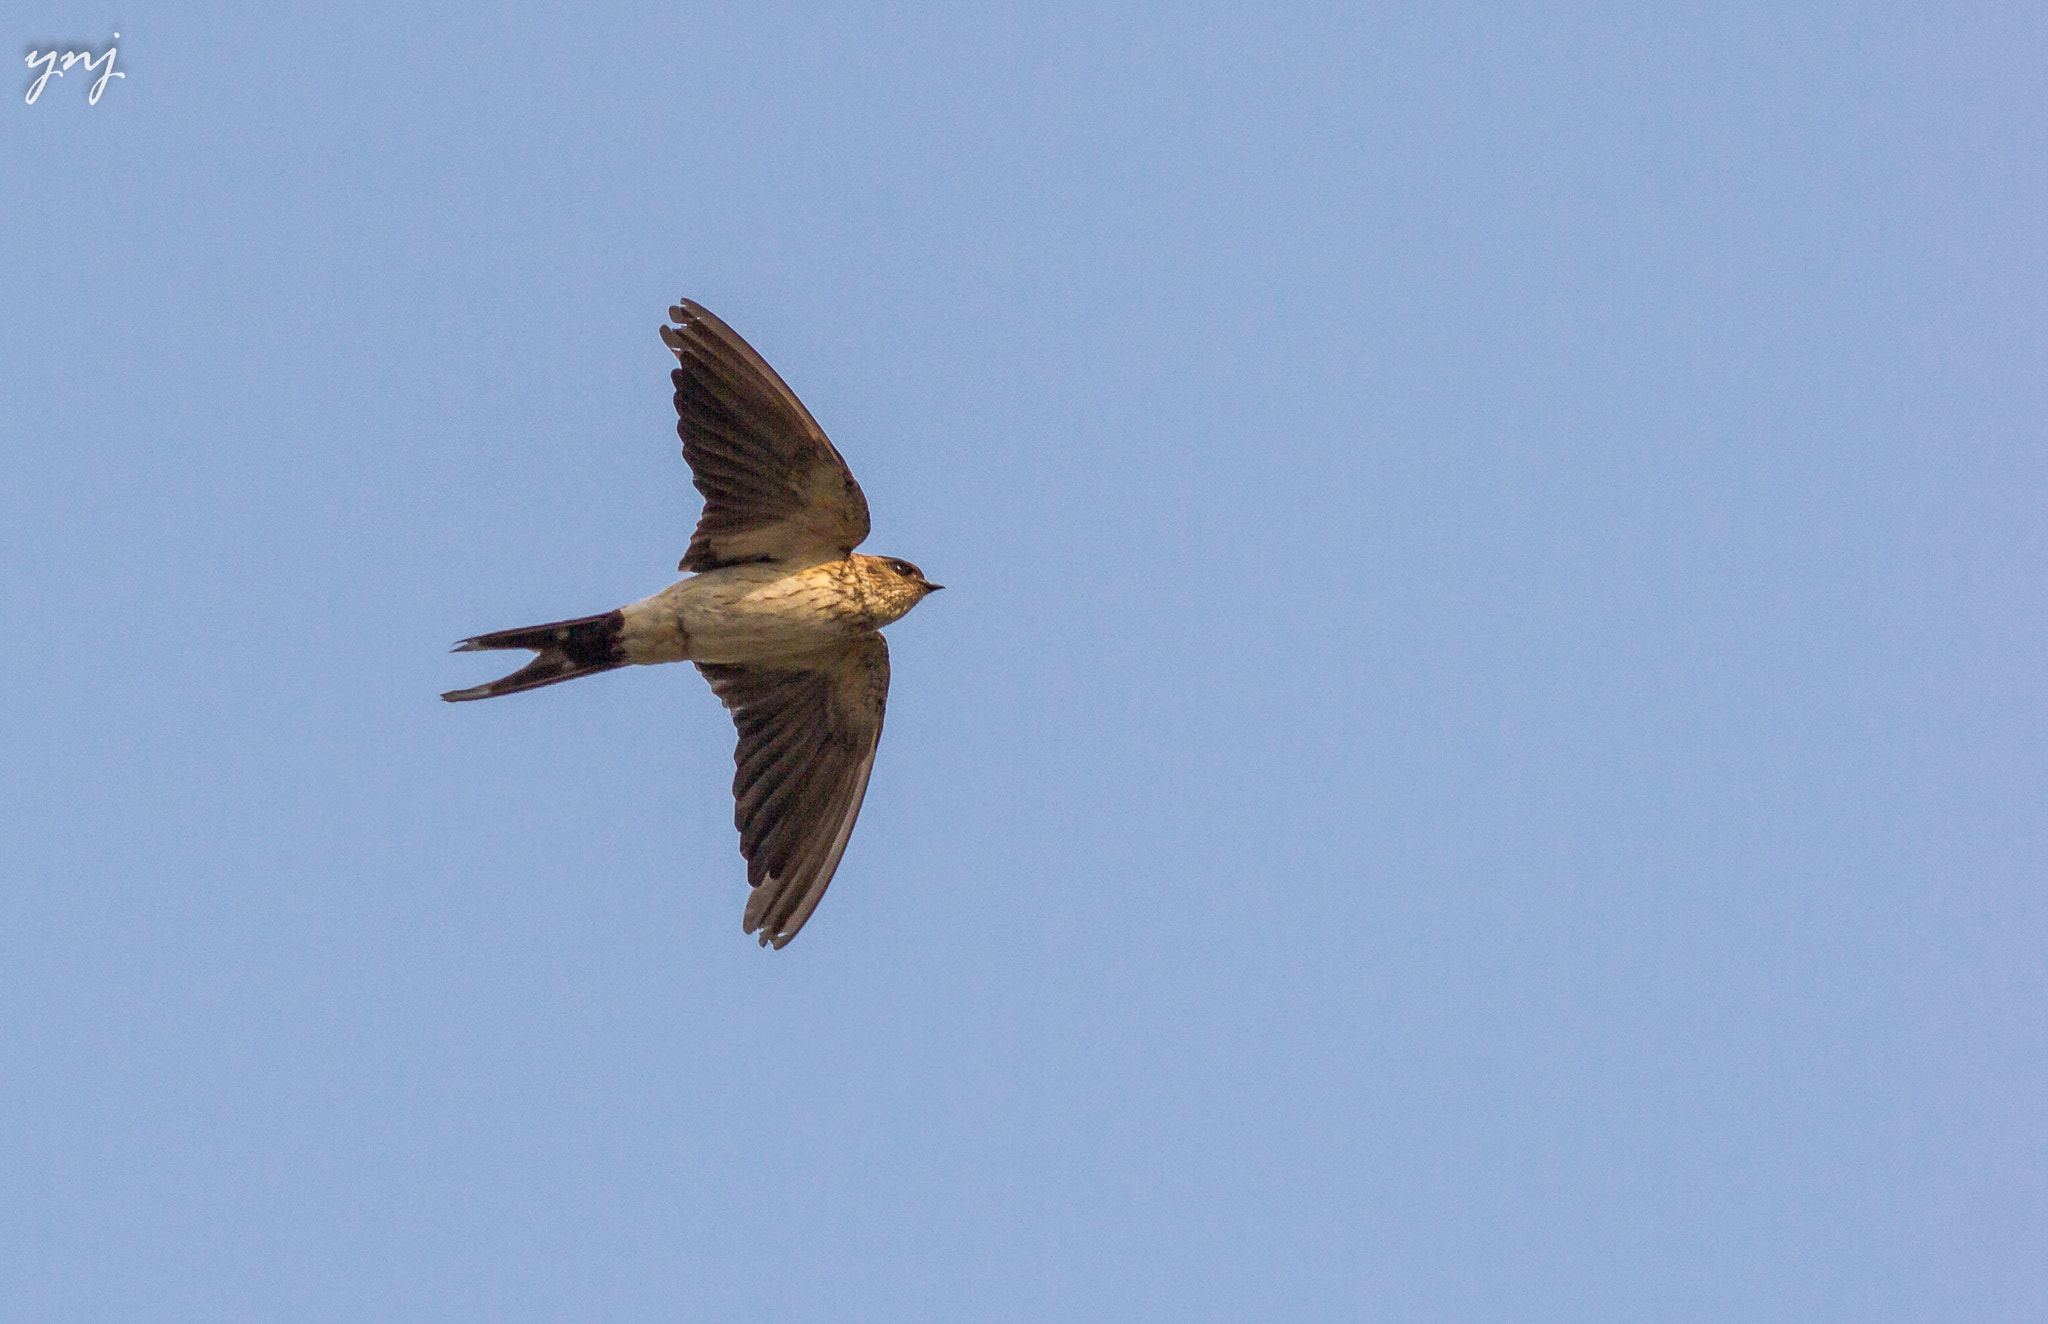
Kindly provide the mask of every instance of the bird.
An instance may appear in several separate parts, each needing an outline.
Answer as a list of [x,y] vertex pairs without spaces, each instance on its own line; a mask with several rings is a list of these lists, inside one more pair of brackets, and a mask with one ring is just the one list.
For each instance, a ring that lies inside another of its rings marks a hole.
[[745,340],[699,303],[686,299],[671,308],[659,335],[679,364],[671,373],[682,452],[705,503],[679,569],[690,575],[649,597],[602,614],[478,635],[456,643],[455,652],[526,649],[538,655],[523,668],[494,682],[442,694],[453,703],[526,691],[634,664],[694,663],[736,726],[735,821],[750,888],[742,929],[777,950],[791,941],[813,913],[840,863],[864,799],[884,722],[890,680],[889,649],[880,632],[940,588],[910,561],[855,552],[871,531],[866,497],[841,455],[794,392]]

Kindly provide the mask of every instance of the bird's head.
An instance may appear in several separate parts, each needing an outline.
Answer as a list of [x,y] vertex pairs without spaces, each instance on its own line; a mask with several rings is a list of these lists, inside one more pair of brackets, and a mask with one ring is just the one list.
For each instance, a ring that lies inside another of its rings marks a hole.
[[916,565],[904,560],[893,558],[880,558],[880,564],[895,578],[915,587],[919,593],[920,597],[943,588],[944,586],[930,582]]
[[888,620],[899,619],[926,596],[944,587],[928,580],[917,566],[907,561],[896,558],[861,556],[858,560],[869,575],[870,591],[883,599]]

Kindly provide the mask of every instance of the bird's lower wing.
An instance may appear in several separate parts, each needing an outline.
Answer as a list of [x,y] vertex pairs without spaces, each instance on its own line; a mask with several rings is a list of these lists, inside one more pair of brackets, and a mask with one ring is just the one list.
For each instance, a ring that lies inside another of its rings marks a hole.
[[753,892],[745,911],[744,930],[779,948],[792,939],[818,904],[840,862],[861,808],[883,724],[889,681],[888,648],[880,635],[868,635],[849,643],[771,665],[697,665],[733,717],[738,734],[734,786],[735,818]]

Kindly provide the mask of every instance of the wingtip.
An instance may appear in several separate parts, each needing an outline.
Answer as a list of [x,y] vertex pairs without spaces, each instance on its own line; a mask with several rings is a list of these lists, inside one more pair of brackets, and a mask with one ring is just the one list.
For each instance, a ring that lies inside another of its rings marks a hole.
[[755,936],[760,947],[779,950],[788,944],[797,934],[794,930],[778,932],[766,923],[750,917],[743,919],[743,931],[750,936]]

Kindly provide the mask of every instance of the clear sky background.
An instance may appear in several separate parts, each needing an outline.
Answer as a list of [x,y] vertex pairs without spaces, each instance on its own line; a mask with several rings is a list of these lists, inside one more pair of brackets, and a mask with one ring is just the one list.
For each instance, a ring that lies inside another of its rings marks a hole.
[[[2048,19],[2039,5],[1009,7],[367,5],[310,14],[257,5],[9,6],[10,49],[119,40],[119,80],[91,107],[80,70],[0,113],[0,600],[9,632],[0,740],[0,1316],[9,1320],[1361,1320],[2040,1321],[2048,1302]],[[478,705],[438,701],[520,659],[446,655],[463,635],[607,609],[665,586],[696,518],[656,326],[688,294],[758,345],[834,437],[871,497],[874,551],[911,558],[950,588],[890,631],[896,683],[866,811],[830,895],[794,946],[766,953],[743,937],[728,718],[691,668],[636,669]]]

